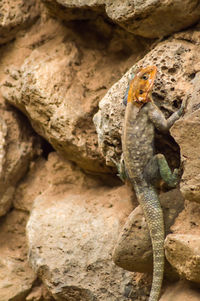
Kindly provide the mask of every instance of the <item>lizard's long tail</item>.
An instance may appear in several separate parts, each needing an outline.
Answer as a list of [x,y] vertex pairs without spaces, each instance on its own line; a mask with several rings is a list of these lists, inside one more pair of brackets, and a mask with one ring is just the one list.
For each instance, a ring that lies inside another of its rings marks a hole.
[[164,226],[163,215],[159,199],[156,192],[152,187],[148,185],[148,187],[144,187],[141,189],[136,188],[136,192],[139,202],[142,207],[147,223],[150,233],[153,250],[153,280],[150,295],[149,301],[158,301],[161,289],[163,277],[164,269]]

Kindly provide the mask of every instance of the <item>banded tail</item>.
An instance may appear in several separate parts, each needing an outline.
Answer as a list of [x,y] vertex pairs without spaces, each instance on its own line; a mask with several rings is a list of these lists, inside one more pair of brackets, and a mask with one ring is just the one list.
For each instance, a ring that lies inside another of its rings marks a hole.
[[149,185],[144,185],[143,188],[139,188],[134,185],[135,190],[139,202],[142,207],[145,217],[150,233],[153,251],[153,278],[149,301],[158,301],[160,295],[163,278],[164,270],[164,225],[163,214],[157,194],[153,187]]

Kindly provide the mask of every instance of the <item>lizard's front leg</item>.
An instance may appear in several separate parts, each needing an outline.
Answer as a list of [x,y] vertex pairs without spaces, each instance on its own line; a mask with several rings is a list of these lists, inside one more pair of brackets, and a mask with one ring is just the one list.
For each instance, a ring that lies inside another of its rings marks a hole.
[[117,160],[112,159],[112,160],[116,166],[117,167],[117,171],[118,171],[117,175],[121,180],[123,182],[127,181],[125,180],[128,179],[128,174],[126,169],[125,166],[123,154],[122,152],[121,158],[119,163],[117,162],[115,161]]
[[148,114],[149,118],[157,129],[161,132],[165,132],[169,131],[169,130],[175,122],[176,121],[184,114],[185,109],[187,105],[187,99],[184,99],[182,103],[180,108],[175,112],[167,119],[166,119],[164,115],[161,111],[153,102],[149,103],[148,110]]

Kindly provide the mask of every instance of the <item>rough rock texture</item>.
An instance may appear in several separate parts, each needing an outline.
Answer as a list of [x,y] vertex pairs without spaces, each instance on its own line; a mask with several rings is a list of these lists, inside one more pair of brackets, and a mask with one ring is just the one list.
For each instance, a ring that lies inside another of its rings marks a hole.
[[[92,24],[85,23],[81,25],[81,30],[75,26],[70,28],[65,27],[55,20],[46,20],[37,24],[31,31],[28,36],[23,37],[18,43],[15,55],[18,53],[17,49],[25,44],[27,49],[27,54],[24,49],[24,58],[16,62],[11,66],[5,68],[5,72],[2,76],[2,91],[4,98],[17,107],[26,114],[37,133],[47,139],[54,148],[66,158],[76,162],[81,167],[91,172],[108,172],[108,168],[103,165],[103,159],[100,155],[97,145],[95,129],[92,123],[92,117],[96,110],[97,103],[103,95],[108,87],[113,83],[114,78],[120,77],[122,71],[126,70],[129,62],[122,54],[124,50],[125,54],[136,39],[131,42],[121,41],[116,49],[113,44],[117,44],[117,33],[113,35],[114,39],[109,40],[113,32],[112,28],[107,24],[103,20],[99,19],[103,27],[98,31],[99,37],[94,36]],[[132,61],[144,48],[139,42],[132,55]],[[88,47],[88,39],[92,39],[92,44]],[[30,47],[33,50],[28,54]]]
[[[94,121],[98,135],[99,145],[105,157],[108,165],[113,165],[119,162],[121,151],[121,137],[124,108],[121,104],[127,86],[128,78],[138,67],[151,64],[157,65],[159,71],[157,77],[153,91],[153,97],[156,103],[161,109],[165,113],[166,117],[180,105],[180,101],[184,98],[188,98],[188,106],[185,114],[174,126],[171,131],[180,147],[182,156],[182,161],[184,161],[184,168],[183,179],[181,183],[181,190],[186,197],[192,200],[199,200],[199,178],[200,170],[198,162],[199,158],[198,153],[200,139],[197,138],[200,132],[199,113],[199,88],[198,73],[200,66],[198,63],[199,47],[199,37],[198,31],[191,34],[191,42],[185,41],[187,34],[180,35],[175,39],[170,39],[159,44],[131,69],[112,87],[104,97],[99,104],[99,111],[94,117]],[[169,137],[167,138],[157,137],[156,147],[158,152],[163,152],[166,156],[172,166],[178,166],[179,162],[179,150],[175,142]],[[173,57],[173,61],[168,58]],[[166,139],[167,142],[162,142]]]
[[191,286],[186,282],[181,281],[176,284],[170,285],[166,290],[162,296],[161,295],[160,301],[198,301],[200,298],[200,293],[198,288],[195,288]]
[[[121,153],[121,143],[120,139],[122,128],[122,122],[124,114],[124,109],[121,104],[127,85],[128,77],[139,67],[149,65],[156,65],[159,70],[153,91],[153,97],[156,103],[161,109],[167,117],[175,110],[179,107],[181,100],[186,97],[188,100],[188,104],[185,116],[177,122],[171,132],[179,144],[181,152],[181,158],[183,169],[183,180],[181,183],[181,190],[186,198],[197,201],[200,199],[199,178],[200,170],[198,151],[199,147],[198,142],[199,128],[199,70],[198,58],[199,48],[199,30],[195,31],[190,31],[178,34],[166,41],[159,44],[131,69],[112,87],[101,101],[99,105],[99,112],[94,116],[94,120],[97,130],[99,142],[102,152],[106,158],[106,162],[110,165],[117,164]],[[179,222],[178,238],[173,240],[173,248],[170,248],[170,237],[166,243],[166,247],[168,254],[169,261],[180,276],[193,281],[199,282],[198,278],[199,264],[198,259],[199,253],[198,249],[199,245],[199,241],[194,241],[192,237],[187,245],[184,236],[183,215]],[[147,234],[142,237],[139,245],[136,238],[134,241],[129,238],[125,240],[127,233],[128,232],[124,231],[117,244],[114,254],[114,260],[122,266],[129,270],[137,269],[144,272],[145,261],[149,254],[149,247],[141,242],[147,241]],[[173,139],[169,137],[158,137],[156,139],[156,151],[165,153],[171,166],[180,165],[179,150],[177,145]],[[140,224],[137,224],[138,220],[134,218],[134,212],[132,222],[128,223],[128,230],[131,232],[132,227],[143,229],[142,219],[140,217]],[[188,224],[193,223],[192,213],[187,220]],[[131,254],[134,258],[136,253],[137,256],[135,260],[135,266],[130,259]],[[187,261],[184,254],[191,254]],[[198,232],[199,222],[194,225]],[[139,230],[137,229],[134,234],[139,236]],[[139,254],[138,248],[144,250]],[[164,152],[168,149],[172,153]],[[196,248],[194,252],[193,248],[195,243]],[[168,141],[161,145],[165,139]],[[194,271],[194,277],[190,276]],[[171,56],[174,60],[169,60]],[[180,259],[185,257],[185,261]],[[186,247],[179,247],[183,245]]]
[[165,248],[166,252],[166,256],[169,262],[175,267],[179,274],[182,277],[195,282],[200,283],[200,256],[199,258],[200,250],[200,240],[199,235],[183,234],[171,234],[167,236],[166,241]]
[[[200,73],[200,65],[196,55],[190,57],[191,66],[188,65],[189,71],[188,77],[191,78],[191,82],[192,86],[187,86],[187,94],[191,95],[188,100],[188,105],[187,109],[188,113],[184,120],[180,120],[176,123],[172,129],[172,133],[180,147],[181,151],[182,160],[184,164],[184,173],[182,178],[181,187],[181,191],[186,199],[193,201],[200,202],[200,176],[199,161],[200,135],[200,91],[199,87]],[[200,39],[199,32],[193,32],[189,31],[184,33],[177,35],[178,38],[188,40],[193,43],[199,43]]]
[[15,192],[16,185],[19,181],[25,174],[28,168],[30,161],[35,157],[40,154],[39,140],[37,139],[29,125],[24,117],[18,112],[16,110],[5,105],[3,101],[0,105],[1,120],[0,121],[0,216],[6,214],[10,207],[12,203],[13,196]]
[[200,5],[198,0],[177,0],[173,2],[169,0],[165,1],[155,0],[141,1],[137,0],[133,1],[124,1],[116,0],[112,1],[98,0],[92,0],[88,1],[84,0],[42,0],[50,9],[53,15],[59,14],[64,20],[85,19],[89,19],[94,18],[95,14],[104,14],[112,20],[127,30],[137,35],[150,38],[162,37],[192,25],[196,23],[199,19],[200,9]]
[[126,192],[125,187],[110,188],[105,186],[103,187],[93,179],[85,176],[77,169],[72,172],[73,165],[60,161],[58,157],[55,153],[51,153],[46,167],[51,170],[51,174],[47,173],[50,177],[45,179],[48,183],[48,188],[42,192],[35,200],[33,209],[27,226],[27,230],[29,249],[29,259],[33,268],[39,275],[46,286],[56,300],[61,300],[65,299],[74,300],[115,300],[118,298],[126,300],[123,296],[126,285],[131,281],[131,274],[119,268],[112,263],[111,256],[112,251],[119,232],[120,224],[130,211],[132,206],[129,199],[125,196]]
[[[137,204],[130,186],[123,185],[113,173],[121,155],[121,132],[124,109],[121,102],[128,83],[128,77],[137,67],[155,64],[159,70],[153,93],[156,104],[168,116],[179,107],[183,97],[188,97],[188,105],[185,116],[175,124],[171,132],[176,141],[169,135],[156,135],[156,152],[164,152],[172,168],[182,165],[183,173],[180,188],[186,200],[184,209],[177,217],[165,244],[167,258],[180,277],[199,283],[199,238],[200,197],[199,176],[200,172],[199,155],[199,79],[200,25],[176,34],[161,42],[134,36],[131,32],[147,37],[162,37],[193,24],[199,19],[199,0],[171,1],[108,1],[26,0],[7,1],[3,0],[0,5],[1,10],[0,23],[0,77],[0,183],[0,216],[4,214],[0,219],[0,301],[102,300],[147,301],[151,285],[151,275],[125,271],[112,263],[112,254],[120,232],[128,217]],[[182,282],[178,286],[164,282],[162,301],[182,300],[193,301],[199,300],[199,292]],[[141,245],[141,237],[148,244],[142,246],[147,252],[151,249],[150,242],[144,219],[140,211],[133,224],[140,239],[133,242]],[[168,229],[180,209],[176,202],[171,206],[175,192],[162,193],[164,200],[171,199],[165,209]],[[30,213],[27,231],[30,267],[27,262],[27,249],[25,239],[25,226]],[[144,256],[136,261],[141,271],[145,271]],[[100,109],[95,118],[95,126],[92,121],[100,100]],[[149,251],[148,271],[152,270]],[[133,67],[122,77],[131,66]],[[98,132],[99,148],[97,141]]]
[[[122,106],[122,102],[128,83],[129,77],[140,67],[148,65],[156,65],[158,68],[158,73],[153,90],[153,97],[155,102],[166,115],[166,117],[180,105],[180,101],[185,97],[190,96],[189,102],[193,102],[193,99],[189,93],[189,88],[193,88],[194,84],[191,74],[195,74],[194,68],[197,68],[190,63],[198,59],[198,55],[199,47],[187,42],[174,39],[171,39],[159,44],[141,60],[134,66],[113,86],[99,103],[99,111],[94,117],[94,121],[97,129],[99,145],[103,153],[106,157],[107,164],[113,164],[113,159],[117,160],[116,155],[121,152],[121,135],[124,112],[125,108]],[[168,60],[169,57],[174,57],[173,61]]]
[[199,227],[199,223],[200,205],[186,201],[184,209],[179,215],[175,223],[171,229],[172,229],[173,234],[168,235],[165,242],[166,255],[167,259],[170,263],[176,270],[180,277],[192,281],[199,283],[200,282],[199,271],[200,270],[199,253],[200,244],[199,237],[200,231]]
[[[152,250],[150,237],[148,228],[142,211],[139,205],[129,216],[121,232],[115,247],[113,254],[113,259],[116,264],[121,267],[129,271],[148,272],[152,270]],[[174,189],[174,190],[161,194],[161,201],[164,214],[165,226],[165,231],[166,235],[169,233],[171,225],[173,224],[176,217],[178,216],[179,212],[183,210],[183,199],[178,189]]]
[[0,262],[0,300],[5,301],[18,301],[25,300],[26,295],[29,293],[36,278],[36,275],[30,267],[27,261],[27,250],[25,232],[25,227],[27,219],[27,214],[16,210],[14,210],[0,221],[0,255],[1,253]]
[[36,17],[40,16],[39,15],[39,8],[38,1],[36,0],[19,0],[15,1],[11,0],[2,0],[0,4],[0,9],[1,13],[0,20],[0,44],[2,44],[6,43],[14,38],[19,30],[21,30],[35,21]]

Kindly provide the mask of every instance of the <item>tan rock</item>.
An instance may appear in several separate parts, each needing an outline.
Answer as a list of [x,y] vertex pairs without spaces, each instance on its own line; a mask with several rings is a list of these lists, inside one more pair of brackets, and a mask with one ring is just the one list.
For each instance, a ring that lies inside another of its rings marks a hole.
[[[26,176],[19,184],[16,189],[13,201],[14,206],[18,209],[27,211],[31,211],[33,203],[35,198],[45,193],[49,193],[55,195],[61,195],[66,193],[66,190],[69,194],[80,193],[84,192],[88,189],[91,188],[95,189],[102,185],[101,181],[96,178],[87,176],[81,172],[79,168],[72,163],[66,160],[62,160],[56,152],[52,152],[48,154],[48,159],[40,158],[36,161],[31,163],[29,170]],[[124,198],[127,199],[127,194],[124,190]]]
[[[131,271],[144,272],[148,272],[152,270],[152,250],[150,237],[149,232],[142,210],[139,205],[129,216],[121,232],[115,247],[113,254],[113,259],[116,264],[121,267],[127,270]],[[179,191],[176,189],[162,194],[161,198],[161,202],[163,210],[165,223],[165,227],[166,235],[169,233],[171,225],[172,225],[175,219],[183,208],[183,199]]]
[[160,301],[196,301],[200,300],[200,296],[199,289],[197,288],[192,287],[187,283],[182,281],[178,282],[179,283],[169,285],[166,290],[163,294],[160,299]]
[[195,235],[199,235],[200,233],[200,223],[199,219],[200,213],[200,204],[193,202],[187,201],[186,199],[184,206],[184,210],[180,213],[171,229],[174,234],[184,234],[189,235],[187,234]]
[[[187,116],[183,119],[179,120],[174,126],[172,130],[172,133],[180,147],[184,170],[181,183],[181,191],[185,198],[191,201],[200,202],[200,162],[199,158],[200,140],[200,96],[199,87],[200,73],[194,74],[193,73],[194,78],[192,80],[193,87],[188,91],[191,93],[191,97],[188,102],[187,111]],[[197,70],[193,70],[198,73],[198,68]]]
[[167,259],[170,263],[177,271],[180,276],[185,278],[188,280],[200,283],[200,239],[199,235],[183,234],[169,234],[166,239],[165,244],[165,248],[166,252],[165,252]]
[[167,259],[169,256],[169,261],[181,276],[181,278],[193,279],[196,278],[196,280],[191,280],[199,282],[197,272],[199,264],[198,263],[200,254],[198,245],[199,241],[200,229],[199,219],[200,213],[200,204],[194,202],[186,201],[185,202],[184,210],[180,213],[171,229],[173,234],[169,238],[169,240],[167,236],[166,242],[167,246],[166,253]]
[[187,0],[183,1],[174,1],[173,4],[170,0],[164,1],[155,0],[141,1],[137,0],[131,3],[129,2],[122,2],[119,0],[116,1],[109,1],[107,6],[106,11],[109,17],[115,22],[122,26],[127,30],[137,35],[149,38],[154,38],[166,36],[172,33],[188,27],[189,26],[196,23],[199,19],[199,14],[200,8],[198,0],[190,1]]
[[[29,249],[29,260],[34,270],[38,274],[49,291],[57,301],[66,299],[77,300],[83,299],[84,300],[113,300],[119,299],[125,301],[124,291],[128,283],[132,281],[132,274],[114,265],[111,259],[112,251],[119,232],[121,222],[124,220],[131,210],[132,206],[125,187],[110,188],[105,186],[90,186],[84,185],[85,180],[80,179],[81,172],[79,172],[79,181],[74,181],[66,184],[62,183],[59,189],[56,190],[56,182],[50,182],[50,189],[45,191],[35,199],[33,209],[27,227],[27,233]],[[71,176],[77,177],[78,173],[75,171]],[[81,183],[82,190],[80,192],[79,183]]]
[[200,6],[198,0],[170,1],[149,0],[147,1],[131,1],[133,2],[116,0],[112,1],[98,0],[92,0],[88,1],[84,0],[81,1],[77,0],[42,0],[50,9],[53,14],[59,14],[64,20],[84,19],[95,18],[97,14],[104,12],[113,21],[134,34],[149,38],[153,38],[162,37],[185,28],[195,23],[199,20]]
[[[122,102],[128,83],[128,79],[135,71],[139,67],[150,65],[155,65],[159,68],[153,91],[153,98],[155,102],[161,109],[167,117],[180,106],[180,102],[186,97],[188,98],[188,106],[186,110],[185,116],[175,123],[171,131],[176,140],[179,145],[169,136],[162,135],[156,136],[155,144],[157,152],[163,153],[172,167],[178,167],[180,164],[180,148],[181,150],[181,161],[184,161],[183,168],[184,171],[181,184],[181,190],[186,198],[198,201],[200,197],[199,181],[200,167],[198,154],[200,148],[199,143],[200,139],[198,139],[200,131],[199,126],[199,105],[200,101],[199,92],[199,77],[198,72],[200,68],[198,56],[200,50],[199,43],[200,39],[197,30],[187,32],[182,36],[177,39],[172,38],[159,44],[125,74],[106,94],[99,104],[99,110],[94,117],[94,121],[98,135],[99,146],[106,159],[107,165],[113,166],[119,163],[121,151],[121,139],[122,127],[124,116],[124,109]],[[182,39],[191,33],[191,43],[186,42]]]
[[0,227],[0,290],[0,300],[5,301],[20,301],[25,300],[26,295],[29,293],[36,278],[36,276],[28,264],[26,255],[27,251],[26,242],[25,231],[25,227],[27,218],[27,214],[16,210],[14,210],[5,217],[2,221]]
[[40,154],[40,148],[39,141],[34,135],[29,125],[26,120],[21,114],[3,104],[0,108],[1,117],[0,126],[0,216],[1,216],[7,213],[11,206],[15,190],[16,185],[26,172],[30,162],[34,156]]
[[1,17],[0,20],[0,44],[4,44],[13,39],[18,31],[23,29],[25,26],[30,25],[35,21],[36,17],[38,17],[39,13],[39,8],[38,1],[36,0],[19,0],[15,1],[9,0],[2,0],[0,4]]
[[[127,67],[130,63],[127,58],[120,58],[116,60],[116,52],[111,51],[113,40],[107,45],[108,36],[101,39],[93,31],[93,24],[87,23],[82,25],[84,34],[83,36],[77,30],[76,26],[66,27],[62,25],[57,21],[48,18],[38,23],[22,38],[18,40],[12,53],[12,60],[2,76],[2,86],[1,90],[4,98],[17,107],[28,117],[35,131],[47,140],[53,147],[57,151],[64,157],[73,161],[86,170],[94,173],[98,172],[103,173],[112,172],[104,165],[104,160],[97,146],[97,138],[92,118],[97,106],[98,102],[106,90]],[[120,41],[117,51],[121,51],[127,48],[128,37]],[[133,59],[145,49],[138,41],[138,45],[133,52]],[[112,35],[111,27],[107,26],[110,31],[109,38],[115,35],[115,44],[117,41],[117,33]],[[24,56],[22,57],[18,50],[22,47]],[[87,42],[88,38],[93,44],[89,48]],[[134,42],[128,42],[133,48]],[[19,54],[20,60],[15,59]],[[105,27],[105,22],[101,20]]]

